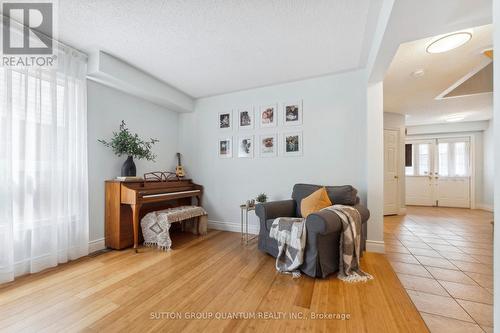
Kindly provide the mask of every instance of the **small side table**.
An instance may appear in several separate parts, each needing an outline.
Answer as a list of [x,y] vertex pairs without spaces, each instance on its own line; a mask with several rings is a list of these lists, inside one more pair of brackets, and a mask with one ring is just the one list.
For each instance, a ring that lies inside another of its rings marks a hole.
[[248,227],[248,216],[250,211],[255,211],[255,205],[251,206],[248,206],[244,204],[240,205],[241,219],[241,242],[245,242],[245,245],[248,245],[249,242],[258,236],[259,235],[254,235],[253,237],[249,238]]

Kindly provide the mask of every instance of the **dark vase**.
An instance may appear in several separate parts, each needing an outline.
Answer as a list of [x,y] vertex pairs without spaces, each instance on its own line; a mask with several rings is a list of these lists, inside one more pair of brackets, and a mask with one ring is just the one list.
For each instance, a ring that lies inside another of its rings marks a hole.
[[136,167],[132,156],[128,156],[128,157],[121,167],[121,176],[124,177],[135,177],[136,175]]

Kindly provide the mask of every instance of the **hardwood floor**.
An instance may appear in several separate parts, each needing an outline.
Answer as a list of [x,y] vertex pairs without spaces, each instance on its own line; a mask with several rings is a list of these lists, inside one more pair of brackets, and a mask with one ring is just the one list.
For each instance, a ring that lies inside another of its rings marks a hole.
[[491,224],[494,215],[487,211],[452,208],[422,207],[408,206],[406,216],[389,216],[384,219],[386,254],[411,298],[421,313],[431,332],[493,332],[493,228]]
[[[332,277],[325,279],[314,279],[304,276],[298,279],[276,273],[273,258],[258,251],[255,242],[246,247],[240,244],[239,234],[212,230],[206,237],[197,238],[188,234],[177,234],[173,236],[175,248],[168,253],[143,248],[138,255],[129,250],[108,252],[94,257],[88,257],[41,273],[23,277],[0,287],[0,331],[63,332],[80,331],[131,332],[162,331],[166,332],[195,331],[220,332],[246,331],[271,332],[294,330],[317,332],[335,331],[344,332],[427,332],[426,326],[383,254],[367,253],[362,260],[362,267],[376,278],[365,284],[346,284]],[[349,315],[349,320],[331,319],[300,320],[300,315],[310,319],[313,314]],[[279,319],[247,318],[252,315],[271,316]],[[187,319],[186,315],[193,316],[197,314],[211,318]],[[179,319],[169,316],[181,315]]]

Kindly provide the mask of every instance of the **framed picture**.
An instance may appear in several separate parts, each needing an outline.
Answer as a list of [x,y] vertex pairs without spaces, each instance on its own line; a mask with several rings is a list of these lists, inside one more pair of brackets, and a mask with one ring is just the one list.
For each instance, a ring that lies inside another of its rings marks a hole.
[[238,145],[237,149],[239,158],[253,158],[254,154],[254,137],[252,136],[246,136],[242,137],[238,137]]
[[241,129],[253,129],[254,127],[254,111],[253,107],[245,107],[247,108],[242,108],[238,109],[238,128]]
[[277,104],[272,104],[268,105],[262,106],[259,109],[259,124],[261,128],[276,127],[277,119]]
[[232,138],[230,137],[223,137],[225,138],[220,138],[218,141],[218,156],[221,158],[232,158]]
[[232,125],[233,121],[232,116],[232,111],[227,111],[225,112],[219,112],[218,115],[218,128],[221,129],[228,130],[232,129]]
[[302,123],[302,101],[294,101],[296,102],[284,103],[283,106],[283,111],[284,119],[283,117],[284,125],[287,126],[294,126],[301,125]]
[[273,157],[277,156],[278,146],[278,139],[276,134],[264,134],[260,136],[259,141],[259,155],[262,157]]
[[303,143],[302,132],[295,132],[291,133],[283,133],[283,152],[284,156],[301,156],[303,153]]

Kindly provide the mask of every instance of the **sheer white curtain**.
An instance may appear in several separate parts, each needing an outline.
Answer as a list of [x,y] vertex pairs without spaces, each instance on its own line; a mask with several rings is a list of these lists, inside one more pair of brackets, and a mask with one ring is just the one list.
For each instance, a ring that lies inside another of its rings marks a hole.
[[29,68],[0,68],[0,283],[13,280],[17,276],[38,271],[88,254],[88,185],[87,162],[87,136],[86,56],[61,45],[58,52],[58,68],[49,70]]

